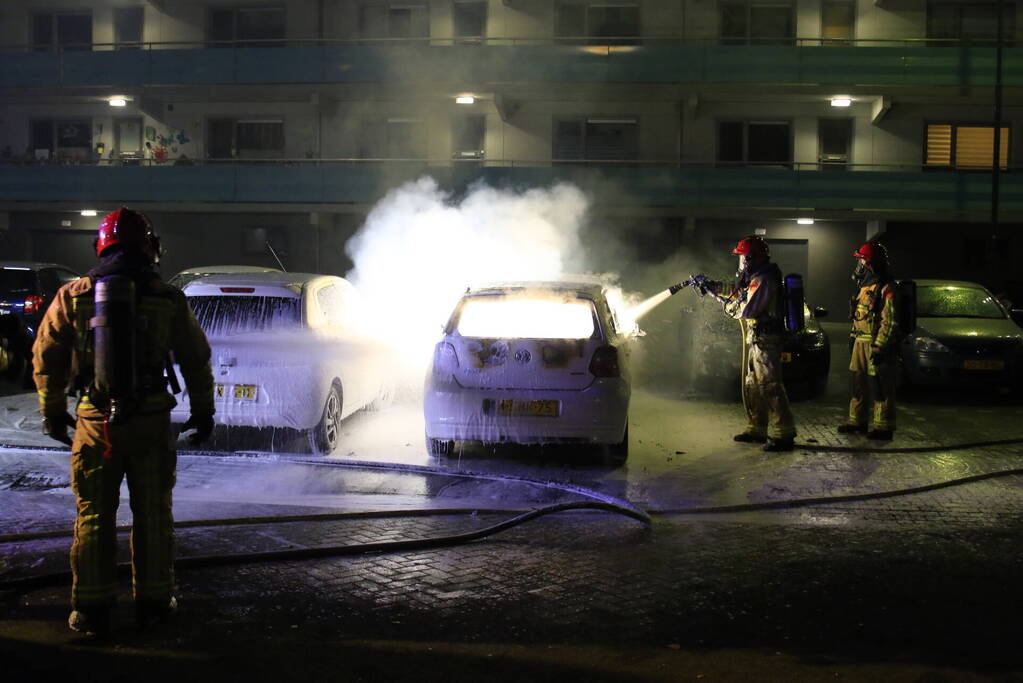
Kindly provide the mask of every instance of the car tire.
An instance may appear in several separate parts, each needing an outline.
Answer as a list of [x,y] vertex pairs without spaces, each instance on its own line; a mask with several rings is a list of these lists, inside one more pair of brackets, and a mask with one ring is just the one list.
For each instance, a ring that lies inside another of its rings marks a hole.
[[309,444],[313,452],[322,455],[330,455],[339,446],[341,430],[341,417],[343,404],[342,400],[343,394],[340,386],[336,381],[331,387],[325,400],[320,422],[308,432]]
[[622,441],[618,443],[607,444],[603,448],[603,459],[606,464],[614,466],[621,466],[627,461],[629,453],[629,431],[628,426],[626,426]]
[[426,446],[427,454],[431,456],[450,457],[454,452],[454,441],[442,439],[433,438],[428,435],[426,437]]

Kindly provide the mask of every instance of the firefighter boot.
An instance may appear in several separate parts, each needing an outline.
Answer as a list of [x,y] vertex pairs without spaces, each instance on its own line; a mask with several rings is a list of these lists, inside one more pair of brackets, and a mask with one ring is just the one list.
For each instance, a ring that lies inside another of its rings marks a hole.
[[155,600],[137,600],[135,606],[136,626],[142,630],[170,621],[176,613],[178,607],[176,598],[172,596],[167,601]]
[[766,443],[763,447],[763,451],[770,452],[786,452],[794,450],[794,437],[782,437],[780,438],[768,438]]
[[841,434],[864,433],[867,431],[867,427],[863,425],[849,423],[845,423],[837,426],[837,432]]
[[70,629],[84,635],[101,638],[109,635],[111,628],[110,608],[106,607],[94,607],[87,610],[77,609],[72,611],[68,620],[68,625]]

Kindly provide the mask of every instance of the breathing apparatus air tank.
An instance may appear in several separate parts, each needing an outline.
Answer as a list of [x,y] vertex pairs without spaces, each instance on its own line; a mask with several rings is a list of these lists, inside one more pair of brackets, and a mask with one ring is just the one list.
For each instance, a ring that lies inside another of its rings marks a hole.
[[786,330],[793,332],[801,331],[805,325],[804,309],[805,301],[802,275],[795,273],[790,273],[783,278],[785,321]]
[[89,321],[94,334],[94,384],[98,397],[109,400],[108,422],[115,423],[125,417],[125,412],[136,391],[137,381],[136,371],[137,363],[135,294],[135,285],[132,279],[121,275],[108,275],[97,280],[95,287],[95,316]]

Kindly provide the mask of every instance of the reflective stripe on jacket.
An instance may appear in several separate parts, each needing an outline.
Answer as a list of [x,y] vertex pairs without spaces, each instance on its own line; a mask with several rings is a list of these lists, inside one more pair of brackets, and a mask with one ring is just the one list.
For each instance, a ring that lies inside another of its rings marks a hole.
[[[851,335],[858,339],[870,340],[873,346],[880,349],[887,347],[893,338],[896,324],[895,293],[891,283],[873,283],[861,288],[856,298],[853,314]],[[879,297],[877,311],[873,309],[877,295]],[[877,294],[877,287],[882,287],[880,294]]]

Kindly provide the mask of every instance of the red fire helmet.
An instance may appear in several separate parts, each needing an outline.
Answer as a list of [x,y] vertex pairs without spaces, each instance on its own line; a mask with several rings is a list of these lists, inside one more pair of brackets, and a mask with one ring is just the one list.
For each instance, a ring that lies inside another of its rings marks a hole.
[[734,255],[743,255],[751,257],[769,257],[769,247],[767,241],[759,236],[754,235],[742,238],[737,244],[731,253]]
[[151,222],[145,214],[123,207],[108,214],[100,224],[95,245],[97,257],[101,256],[106,249],[112,246],[119,245],[132,246],[140,249],[156,260],[159,256],[159,239],[155,233]]
[[854,252],[853,257],[866,260],[870,265],[879,262],[888,263],[888,256],[887,251],[883,245],[878,242],[869,241],[864,243]]

